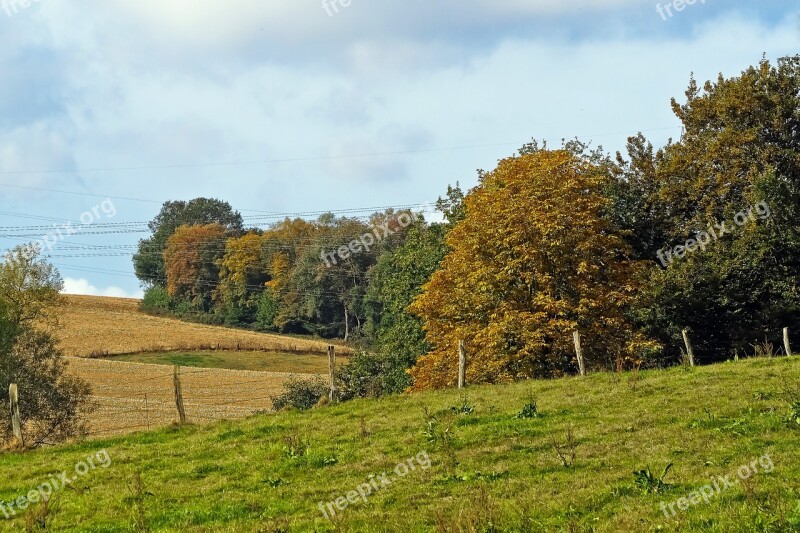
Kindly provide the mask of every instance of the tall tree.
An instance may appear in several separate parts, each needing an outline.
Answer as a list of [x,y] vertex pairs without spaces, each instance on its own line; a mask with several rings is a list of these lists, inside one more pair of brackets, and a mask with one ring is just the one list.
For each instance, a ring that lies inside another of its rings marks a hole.
[[163,256],[168,240],[180,226],[217,224],[223,226],[230,235],[239,235],[243,229],[243,220],[240,214],[232,209],[229,203],[217,199],[197,198],[190,201],[169,201],[164,203],[159,213],[148,225],[152,234],[149,238],[140,240],[137,253],[133,257],[135,273],[144,286],[166,286],[166,271]]
[[194,311],[209,312],[213,306],[213,294],[219,283],[220,263],[224,255],[227,236],[226,228],[217,224],[180,226],[168,240],[164,255],[164,261],[166,269],[167,290],[170,296],[190,303]]
[[465,198],[466,216],[446,237],[451,251],[410,309],[424,319],[427,338],[433,348],[430,353],[420,358],[412,372],[415,390],[453,385],[457,377],[456,353],[459,340],[466,340],[470,355],[469,382],[499,382],[526,377],[558,375],[574,368],[571,331],[578,328],[586,339],[587,358],[591,366],[608,368],[616,357],[642,357],[656,346],[634,333],[624,313],[633,300],[640,266],[627,260],[628,246],[612,232],[610,223],[601,215],[608,202],[604,194],[611,178],[607,168],[590,157],[578,157],[570,150],[535,149],[501,162],[496,170],[483,175],[480,185]]
[[[660,218],[668,220],[661,255],[690,239],[697,240],[715,224],[726,224],[726,234],[700,249],[659,264],[646,286],[647,306],[640,310],[641,319],[672,349],[671,355],[677,358],[681,329],[687,327],[694,330],[699,361],[714,362],[729,357],[732,350],[747,351],[751,344],[768,338],[778,341],[782,327],[800,320],[800,227],[800,105],[800,57],[781,59],[776,66],[765,60],[735,77],[706,82],[702,88],[692,78],[683,105],[673,99],[672,109],[683,124],[684,134],[679,142],[669,144],[655,156],[657,190],[648,196],[655,199]],[[751,213],[762,201],[768,209],[740,227],[734,222],[738,213]]]

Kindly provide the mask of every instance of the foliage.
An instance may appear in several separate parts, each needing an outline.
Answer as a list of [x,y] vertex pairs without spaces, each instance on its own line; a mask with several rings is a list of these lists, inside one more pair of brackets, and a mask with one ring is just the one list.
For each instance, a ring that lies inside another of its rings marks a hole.
[[731,351],[744,351],[752,341],[767,332],[772,341],[778,341],[781,328],[800,319],[800,260],[800,141],[800,57],[781,59],[776,66],[765,60],[732,78],[720,77],[701,86],[691,78],[684,103],[673,100],[672,109],[683,125],[683,138],[655,152],[640,135],[629,142],[630,162],[620,159],[620,178],[615,199],[615,218],[628,231],[628,239],[640,257],[655,261],[657,251],[682,244],[712,224],[725,222],[730,230],[734,216],[764,201],[771,211],[768,218],[753,220],[705,248],[666,265],[653,265],[636,319],[670,349],[668,356],[677,361],[681,328],[690,327],[697,335],[696,350],[702,363],[724,360]]
[[281,394],[272,398],[273,406],[274,410],[280,410],[289,407],[301,410],[306,410],[313,407],[324,397],[328,394],[329,389],[327,384],[319,378],[313,379],[299,379],[293,378],[284,385],[285,391]]
[[166,314],[173,308],[173,302],[167,290],[163,286],[155,285],[145,289],[143,299],[140,305],[140,309],[146,313],[155,315]]
[[201,311],[209,311],[212,307],[212,291],[219,283],[219,262],[222,257],[226,239],[226,229],[218,224],[187,226],[180,226],[168,240],[164,255],[167,282],[166,287],[170,297],[186,302],[194,309]]
[[411,386],[411,378],[407,370],[412,367],[418,358],[430,349],[422,327],[422,320],[408,312],[407,308],[419,294],[423,285],[438,268],[447,251],[444,241],[446,227],[441,225],[426,226],[420,223],[410,228],[407,238],[403,244],[395,250],[382,254],[369,274],[369,283],[364,300],[366,316],[366,331],[377,357],[381,361],[379,378],[381,390],[387,393],[399,393]]
[[197,198],[190,201],[169,201],[164,203],[159,213],[148,225],[152,234],[149,238],[140,240],[137,252],[133,258],[134,269],[137,276],[144,286],[158,285],[165,286],[167,277],[163,254],[167,246],[168,241],[179,227],[185,225],[202,225],[217,224],[223,226],[228,233],[235,235],[243,230],[243,221],[241,215],[232,209],[229,203],[215,199]]
[[626,259],[627,248],[600,213],[607,201],[602,192],[610,179],[604,166],[594,162],[592,156],[578,157],[566,149],[557,151],[539,150],[502,161],[496,170],[483,176],[480,186],[466,196],[466,216],[446,237],[451,251],[410,309],[425,320],[426,337],[434,349],[420,359],[412,371],[415,390],[454,385],[457,376],[455,356],[459,340],[465,340],[469,351],[468,378],[469,383],[499,382],[528,377],[558,375],[573,369],[571,334],[577,327],[588,340],[586,360],[593,367],[609,366],[618,354],[636,355],[636,346],[647,343],[634,333],[624,313],[635,297],[639,265]]
[[19,246],[7,254],[0,266],[0,415],[3,421],[0,425],[0,438],[7,442],[12,436],[9,412],[9,384],[17,384],[20,396],[20,416],[26,445],[37,446],[43,443],[58,442],[82,433],[84,416],[92,408],[89,401],[90,389],[88,383],[66,373],[66,363],[50,331],[57,325],[57,314],[60,301],[59,292],[64,287],[60,276],[53,266],[40,257],[39,249],[32,246]]

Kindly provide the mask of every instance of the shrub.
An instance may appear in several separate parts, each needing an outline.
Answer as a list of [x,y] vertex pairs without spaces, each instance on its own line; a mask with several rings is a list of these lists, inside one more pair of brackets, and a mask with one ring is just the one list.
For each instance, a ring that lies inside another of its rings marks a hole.
[[329,389],[327,384],[322,380],[318,378],[305,380],[301,379],[293,379],[284,384],[284,392],[278,396],[272,397],[273,406],[275,410],[279,410],[289,407],[302,410],[306,410],[313,407],[324,397],[328,394]]
[[146,313],[155,315],[166,314],[170,312],[172,308],[172,300],[164,287],[156,285],[147,289],[145,292],[144,297],[140,305],[140,310]]

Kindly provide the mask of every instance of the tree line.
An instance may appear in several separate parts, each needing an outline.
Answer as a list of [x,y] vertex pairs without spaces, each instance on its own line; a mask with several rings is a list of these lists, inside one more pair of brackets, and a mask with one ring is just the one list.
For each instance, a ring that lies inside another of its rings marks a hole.
[[[479,171],[479,184],[468,192],[450,186],[437,205],[445,221],[433,223],[409,212],[383,211],[363,220],[326,214],[315,220],[287,219],[266,229],[245,228],[241,215],[225,202],[203,198],[187,202],[167,202],[150,225],[152,236],[141,241],[133,265],[147,289],[143,307],[146,311],[263,330],[344,338],[364,349],[342,376],[352,396],[454,385],[458,342],[464,340],[470,353],[469,382],[495,382],[562,375],[576,370],[571,331],[580,330],[588,367],[663,366],[680,360],[681,330],[690,329],[699,361],[706,364],[753,351],[754,343],[777,341],[782,327],[796,323],[800,313],[798,278],[800,271],[800,58],[771,62],[764,60],[734,77],[699,83],[691,79],[682,104],[673,98],[672,109],[684,129],[681,138],[656,149],[641,133],[629,138],[625,151],[613,155],[573,139],[554,149],[534,140],[487,172]],[[366,249],[348,252],[348,244],[388,223],[393,233]],[[345,256],[333,263],[323,257],[344,246]],[[401,228],[397,220],[403,213],[414,222]]]

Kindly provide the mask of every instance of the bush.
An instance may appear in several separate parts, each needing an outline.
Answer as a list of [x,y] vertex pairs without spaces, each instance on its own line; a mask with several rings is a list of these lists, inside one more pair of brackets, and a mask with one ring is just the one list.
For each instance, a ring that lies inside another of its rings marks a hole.
[[157,285],[147,289],[145,292],[144,297],[140,305],[140,310],[149,314],[161,315],[170,313],[172,309],[173,303],[171,298],[165,288]]
[[302,410],[306,410],[313,407],[324,397],[329,393],[329,386],[322,380],[318,378],[305,380],[292,378],[292,380],[284,384],[284,392],[278,396],[272,397],[273,407],[275,410],[279,410],[290,407]]
[[355,398],[373,398],[386,395],[403,393],[411,384],[411,378],[407,371],[409,367],[408,361],[402,356],[389,356],[364,352],[360,352],[356,355],[351,357],[347,365],[337,370],[337,379],[340,383],[340,399],[347,400]]
[[66,363],[63,358],[63,354],[56,346],[56,341],[49,333],[26,328],[17,335],[12,351],[3,361],[14,361],[7,372],[0,372],[0,403],[3,407],[0,411],[4,421],[0,436],[6,442],[11,440],[12,435],[7,406],[9,402],[8,385],[15,382],[19,388],[20,414],[25,442],[29,446],[36,446],[46,443],[60,442],[85,433],[85,416],[94,409],[90,399],[91,389],[87,382],[66,373]]

